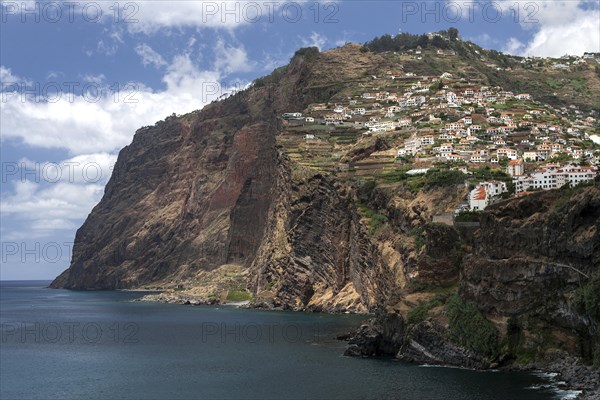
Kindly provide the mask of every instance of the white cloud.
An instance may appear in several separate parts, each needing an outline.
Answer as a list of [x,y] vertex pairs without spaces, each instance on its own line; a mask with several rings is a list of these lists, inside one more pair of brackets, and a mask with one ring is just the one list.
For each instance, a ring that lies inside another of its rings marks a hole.
[[525,48],[525,44],[523,43],[519,40],[513,37],[509,39],[505,45],[504,49],[503,51],[510,54],[520,54],[523,49]]
[[99,183],[103,184],[107,183],[112,173],[113,167],[117,159],[117,155],[106,153],[97,153],[93,154],[83,154],[58,162],[35,162],[27,158],[23,158],[7,167],[3,178],[26,182],[55,184],[58,183],[75,183],[79,184],[94,183]]
[[[2,203],[2,214],[12,214],[17,213],[29,220],[35,221],[40,219],[59,218],[68,220],[85,218],[92,205],[98,201],[104,189],[104,185],[83,185],[67,183],[45,186],[27,181],[25,182],[20,181],[15,183],[16,187],[16,195],[7,197]],[[18,186],[28,186],[24,191]]]
[[32,84],[31,80],[24,79],[20,77],[13,74],[10,68],[0,65],[0,83],[4,84],[1,90],[10,90],[10,88],[13,84],[18,85],[23,85],[28,86]]
[[109,180],[117,155],[100,153],[81,155],[54,163],[45,161],[37,163],[27,159],[18,160],[15,173],[3,174],[5,180],[0,206],[2,246],[7,246],[0,272],[4,280],[11,275],[12,279],[53,278],[68,266],[74,237],[74,233],[103,195],[105,183]]
[[105,75],[103,74],[99,74],[95,75],[91,74],[87,74],[82,77],[85,82],[88,82],[98,84],[98,85],[103,83],[106,79]]
[[[18,91],[11,93],[3,93],[3,104],[0,111],[0,128],[2,132],[2,140],[17,139],[29,145],[41,148],[55,148],[66,149],[73,155],[101,152],[114,152],[128,144],[138,128],[145,125],[153,125],[156,121],[174,113],[186,113],[197,109],[231,90],[220,86],[222,75],[219,71],[202,71],[195,67],[187,54],[176,56],[168,67],[162,79],[167,89],[160,91],[154,91],[139,83],[126,86],[119,91],[115,91],[114,87],[98,85],[99,94],[94,93],[83,96],[71,96],[66,91],[44,101],[37,102]],[[232,56],[222,65],[226,70],[240,69],[238,56]],[[9,76],[10,70],[2,66],[3,75]],[[39,95],[43,94],[42,87]]]
[[258,4],[261,9],[261,14],[268,18],[267,10],[262,3],[249,1],[223,2],[188,1],[160,1],[143,0],[135,2],[135,10],[131,9],[131,22],[127,26],[130,31],[139,33],[152,34],[161,29],[170,28],[180,29],[187,27],[210,28],[222,28],[229,29],[252,22],[254,15],[252,6]]
[[586,0],[537,2],[506,0],[501,0],[500,4],[509,12],[509,7],[520,9],[520,21],[522,28],[533,31],[531,39],[527,43],[523,43],[514,37],[509,39],[503,50],[509,53],[525,56],[540,56],[557,57],[566,54],[581,55],[585,52],[600,52],[600,10],[597,3]]
[[194,48],[193,47],[197,41],[197,40],[193,35],[188,41],[187,45],[188,49]]
[[116,54],[118,50],[119,47],[117,43],[112,42],[112,43],[102,39],[97,42],[96,49],[96,51],[101,54],[107,56],[112,56]]
[[[13,229],[3,231],[3,240],[18,240],[34,238],[52,237],[60,230],[72,231],[76,229],[102,197],[105,185],[109,180],[117,155],[105,153],[81,155],[57,162],[36,162],[26,159],[19,160],[13,173],[5,174],[5,178],[12,184],[13,190],[7,194],[3,194],[0,209],[4,223],[9,222]],[[24,231],[15,227],[27,227]]]
[[222,72],[226,75],[237,72],[246,72],[251,71],[254,67],[254,63],[249,61],[247,54],[243,46],[238,47],[228,46],[224,44],[223,40],[219,39],[216,43],[214,51],[216,59],[215,62],[215,69]]
[[294,55],[291,53],[286,54],[280,53],[275,54],[270,53],[265,53],[262,58],[261,65],[262,71],[271,72],[275,69],[283,66],[289,63],[290,58]]
[[142,62],[144,66],[151,64],[158,68],[167,64],[163,57],[158,53],[152,49],[149,45],[144,43],[139,45],[135,48],[136,53],[142,58]]
[[320,50],[322,50],[327,42],[327,38],[323,35],[320,34],[316,32],[312,32],[309,38],[310,39],[302,38],[302,42],[304,47],[316,47]]

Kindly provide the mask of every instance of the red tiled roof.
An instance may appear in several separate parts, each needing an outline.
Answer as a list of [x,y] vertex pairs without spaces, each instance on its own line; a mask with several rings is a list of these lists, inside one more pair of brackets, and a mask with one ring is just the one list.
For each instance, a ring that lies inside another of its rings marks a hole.
[[475,200],[484,200],[487,198],[487,194],[486,189],[484,186],[480,186],[476,191],[475,194],[473,198]]

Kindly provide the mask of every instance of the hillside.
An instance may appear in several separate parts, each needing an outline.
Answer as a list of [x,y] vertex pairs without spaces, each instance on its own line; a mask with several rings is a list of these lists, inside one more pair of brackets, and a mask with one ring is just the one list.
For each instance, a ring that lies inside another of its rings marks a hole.
[[[172,117],[137,131],[132,143],[121,151],[103,198],[76,234],[71,266],[52,283],[52,288],[87,289],[159,289],[165,291],[146,300],[202,303],[249,300],[257,307],[335,312],[377,312],[369,329],[353,338],[352,355],[392,354],[408,360],[485,368],[517,362],[522,365],[543,359],[552,352],[565,351],[589,363],[599,358],[597,292],[589,289],[600,273],[600,189],[590,181],[577,188],[517,193],[506,167],[512,150],[520,161],[528,151],[537,156],[524,162],[525,172],[536,171],[549,162],[570,162],[585,167],[599,162],[600,147],[590,139],[599,133],[597,104],[600,92],[599,56],[559,60],[518,58],[486,50],[443,33],[428,40],[418,37],[379,38],[362,46],[351,44],[321,53],[316,48],[300,49],[287,65],[254,82],[250,88],[190,114]],[[486,180],[504,183],[509,189],[482,213],[460,213],[471,222],[454,221],[455,213],[464,209],[472,188]],[[484,327],[485,345],[465,340],[472,332],[452,332],[452,327],[466,315],[474,316]]]

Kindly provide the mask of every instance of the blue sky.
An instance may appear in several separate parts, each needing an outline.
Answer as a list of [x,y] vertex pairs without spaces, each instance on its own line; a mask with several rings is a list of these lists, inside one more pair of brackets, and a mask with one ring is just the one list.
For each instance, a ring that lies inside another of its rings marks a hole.
[[539,2],[506,0],[492,2],[476,1],[340,1],[336,2],[170,1],[94,2],[2,1],[0,32],[1,151],[2,171],[0,195],[2,257],[0,279],[51,279],[67,267],[75,231],[101,197],[119,150],[130,142],[136,129],[164,118],[174,112],[180,114],[196,109],[234,88],[243,88],[254,79],[286,64],[297,48],[313,45],[325,50],[350,42],[364,42],[384,33],[426,33],[456,26],[464,38],[485,47],[521,55],[559,56],[600,50],[600,27],[599,2],[583,0]]

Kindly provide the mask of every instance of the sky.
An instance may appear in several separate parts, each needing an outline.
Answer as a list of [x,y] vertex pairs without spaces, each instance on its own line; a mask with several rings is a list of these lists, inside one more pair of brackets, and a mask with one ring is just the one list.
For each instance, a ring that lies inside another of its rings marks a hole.
[[0,156],[2,168],[0,195],[0,235],[1,249],[0,280],[51,279],[68,267],[76,231],[101,198],[120,149],[130,143],[136,130],[173,114],[185,114],[246,85],[286,63],[298,48],[314,45],[323,51],[349,42],[364,43],[379,35],[405,32],[419,34],[457,27],[462,38],[488,48],[524,56],[553,56],[600,51],[600,0],[540,1],[511,0],[483,1],[255,1],[75,1],[67,2],[22,0],[0,2]]

